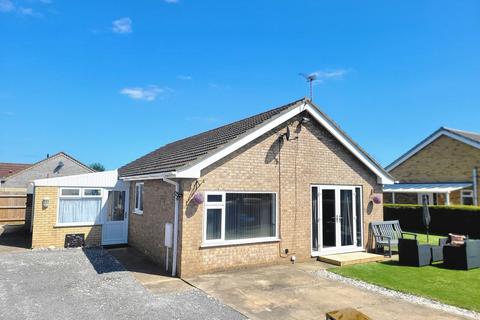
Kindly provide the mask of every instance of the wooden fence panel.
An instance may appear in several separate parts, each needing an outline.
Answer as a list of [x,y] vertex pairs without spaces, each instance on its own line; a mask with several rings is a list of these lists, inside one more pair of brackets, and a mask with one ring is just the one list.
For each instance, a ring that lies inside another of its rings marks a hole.
[[24,221],[25,219],[26,202],[27,198],[25,193],[13,192],[0,192],[0,223],[10,222],[15,221]]

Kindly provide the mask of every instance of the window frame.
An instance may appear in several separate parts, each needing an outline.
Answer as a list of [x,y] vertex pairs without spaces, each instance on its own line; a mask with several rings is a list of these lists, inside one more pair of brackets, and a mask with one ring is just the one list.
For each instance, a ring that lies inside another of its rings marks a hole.
[[[59,193],[57,199],[56,218],[56,222],[54,227],[65,227],[86,226],[90,226],[99,225],[103,224],[95,221],[91,222],[59,222],[60,201],[63,199],[75,199],[80,200],[84,198],[86,199],[99,198],[101,203],[101,208],[99,213],[101,222],[103,218],[102,213],[104,203],[103,194],[102,188],[92,187],[84,187],[86,188],[78,187],[60,187]],[[79,195],[62,195],[62,191],[65,189],[79,189]],[[88,195],[84,195],[84,189],[100,189],[100,195],[93,195],[95,196]]]
[[[202,243],[201,247],[210,247],[234,245],[270,242],[276,242],[280,241],[279,234],[279,221],[278,192],[266,191],[206,191],[205,193],[202,224]],[[233,240],[225,240],[226,202],[226,194],[230,193],[236,194],[240,193],[249,194],[270,194],[275,195],[275,235],[270,237],[249,238]],[[207,209],[222,209],[221,218],[221,239],[215,239],[207,240]],[[222,202],[207,202],[208,195],[222,195]]]
[[[141,210],[139,205],[139,207],[137,207],[137,186],[141,186],[142,190],[141,193],[141,197],[142,207],[143,207],[144,195],[144,182],[138,182],[134,184],[134,208],[133,212],[138,215],[142,215],[143,213],[143,208]],[[140,203],[139,204],[140,206]]]
[[[82,198],[101,198],[103,195],[102,188],[90,187],[85,187],[87,188],[82,188]],[[99,190],[100,192],[100,194],[98,195],[86,195],[85,192],[87,190]]]
[[[59,196],[57,197],[62,198],[81,198],[83,193],[82,192],[82,188],[78,187],[61,187],[60,189]],[[78,190],[78,195],[64,195],[62,194],[63,190],[70,190],[68,189],[73,189]]]
[[472,206],[474,202],[474,197],[473,190],[461,190],[460,197],[461,201],[461,205],[468,205],[464,203],[464,198],[470,198],[472,201]]

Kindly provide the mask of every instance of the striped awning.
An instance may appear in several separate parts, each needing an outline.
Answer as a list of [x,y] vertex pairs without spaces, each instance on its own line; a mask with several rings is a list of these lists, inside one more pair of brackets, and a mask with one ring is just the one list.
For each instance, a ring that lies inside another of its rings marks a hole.
[[472,186],[472,183],[464,182],[466,183],[403,183],[383,185],[383,191],[386,192],[416,193],[420,193],[424,192],[429,193],[450,193],[450,192],[470,187]]

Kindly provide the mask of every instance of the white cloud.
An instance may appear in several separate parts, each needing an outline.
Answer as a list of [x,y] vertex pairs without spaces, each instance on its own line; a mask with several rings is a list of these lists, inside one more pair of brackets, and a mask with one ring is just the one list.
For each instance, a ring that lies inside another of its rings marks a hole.
[[179,0],[164,0],[165,3],[174,4],[179,3]]
[[347,74],[347,70],[343,69],[336,69],[338,70],[320,71],[316,71],[311,74],[317,76],[317,79],[321,80],[332,79],[342,79],[345,74]]
[[10,12],[15,10],[15,7],[11,0],[0,0],[0,12]]
[[113,32],[123,34],[132,32],[132,21],[129,17],[125,17],[114,21],[112,23],[112,30]]
[[151,85],[145,88],[137,87],[125,88],[120,91],[120,93],[125,95],[133,99],[138,100],[153,101],[160,95],[172,90],[168,88],[161,88],[155,85]]
[[43,15],[42,14],[35,11],[32,8],[28,7],[16,7],[12,1],[10,0],[0,0],[0,12],[6,13],[11,12],[17,13],[19,15],[26,16],[39,17],[43,17]]
[[181,80],[185,80],[188,81],[193,79],[192,76],[186,75],[177,75],[177,79]]

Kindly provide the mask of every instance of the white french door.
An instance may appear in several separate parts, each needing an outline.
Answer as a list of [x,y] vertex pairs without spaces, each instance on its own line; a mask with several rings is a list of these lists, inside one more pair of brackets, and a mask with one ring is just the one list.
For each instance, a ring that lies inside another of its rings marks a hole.
[[360,250],[363,248],[362,241],[363,237],[362,218],[362,210],[361,187],[354,186],[320,185],[312,186],[312,255],[348,252]]

